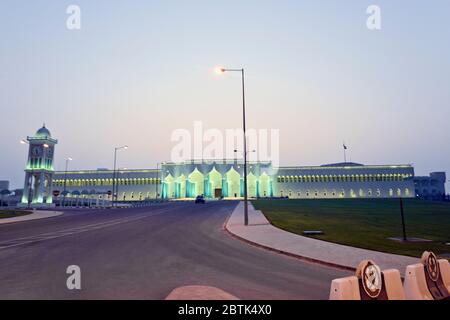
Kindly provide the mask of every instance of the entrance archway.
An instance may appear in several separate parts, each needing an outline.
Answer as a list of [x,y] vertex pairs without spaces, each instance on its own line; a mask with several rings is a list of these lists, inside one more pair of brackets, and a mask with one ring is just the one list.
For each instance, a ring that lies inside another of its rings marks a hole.
[[209,188],[209,192],[208,196],[212,198],[220,198],[222,195],[222,176],[214,167],[210,173],[208,175]]
[[176,181],[176,197],[179,198],[186,198],[186,178],[184,174],[183,174],[177,178]]
[[170,199],[175,198],[175,181],[174,177],[170,174],[169,174],[165,177],[164,181],[165,187],[165,197]]
[[260,175],[259,182],[259,197],[269,197],[270,195],[270,177],[264,172]]
[[231,198],[236,198],[241,196],[241,188],[240,184],[241,184],[240,178],[240,174],[233,168],[231,168],[226,174],[226,175],[228,194],[227,196]]
[[194,198],[198,196],[199,195],[204,195],[204,176],[196,167],[195,170],[189,175],[188,180],[190,185],[189,196]]
[[257,180],[255,175],[253,173],[249,173],[247,177],[247,183],[248,197],[251,198],[256,198],[257,194],[256,189],[257,184],[256,181]]

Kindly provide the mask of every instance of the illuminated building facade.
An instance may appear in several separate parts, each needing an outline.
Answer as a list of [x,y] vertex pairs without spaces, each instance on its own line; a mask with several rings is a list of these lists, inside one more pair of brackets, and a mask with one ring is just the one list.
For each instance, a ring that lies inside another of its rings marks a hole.
[[[347,162],[320,166],[305,166],[273,167],[271,162],[248,162],[248,197],[254,198],[327,199],[352,198],[405,198],[420,197],[414,175],[414,168],[410,165],[365,165]],[[216,198],[235,199],[242,198],[244,193],[243,172],[244,167],[242,160],[194,160],[181,163],[162,163],[158,169],[120,169],[116,171],[117,201],[124,202],[134,202],[164,199],[192,199],[199,195],[212,199]],[[65,190],[68,204],[105,204],[110,202],[112,198],[114,171],[106,169],[54,172],[53,167],[54,148],[57,143],[45,126],[36,132],[35,136],[27,138],[29,149],[22,204],[49,205],[61,202]],[[439,189],[442,194],[446,191]]]
[[[411,165],[368,166],[352,163],[348,163],[311,167],[287,167],[273,168],[270,162],[255,162],[248,164],[248,195],[252,198],[282,197],[307,199],[340,198],[377,198],[414,197],[414,169]],[[203,160],[201,161],[189,161],[182,163],[164,163],[159,170],[150,169],[138,170],[117,170],[118,201],[140,201],[158,199],[177,199],[194,198],[198,195],[203,195],[208,198],[243,198],[243,161],[232,160],[228,161]],[[62,190],[65,181],[68,194],[80,198],[111,199],[113,171],[108,170],[55,172],[53,186],[55,190]]]

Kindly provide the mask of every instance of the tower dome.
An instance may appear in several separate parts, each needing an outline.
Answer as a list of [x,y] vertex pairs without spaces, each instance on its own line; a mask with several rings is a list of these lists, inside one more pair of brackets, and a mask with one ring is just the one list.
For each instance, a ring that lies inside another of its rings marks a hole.
[[38,130],[37,131],[35,136],[39,138],[51,138],[51,134],[49,130],[45,127],[45,123],[43,126],[43,127]]

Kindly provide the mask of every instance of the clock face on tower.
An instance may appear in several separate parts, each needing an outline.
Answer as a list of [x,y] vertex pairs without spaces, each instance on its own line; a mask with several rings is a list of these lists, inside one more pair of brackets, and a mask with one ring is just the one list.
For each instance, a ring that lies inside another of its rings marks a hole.
[[36,157],[37,156],[41,156],[42,152],[41,153],[41,148],[38,146],[33,146],[32,149],[32,155]]

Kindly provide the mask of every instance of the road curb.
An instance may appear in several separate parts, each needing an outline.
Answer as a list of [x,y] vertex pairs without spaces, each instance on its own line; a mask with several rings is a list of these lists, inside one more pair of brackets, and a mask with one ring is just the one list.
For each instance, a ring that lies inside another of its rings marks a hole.
[[307,262],[321,265],[338,269],[346,271],[352,271],[352,272],[356,271],[356,268],[333,263],[312,258],[300,255],[285,251],[266,246],[242,237],[234,233],[228,229],[228,223],[234,211],[234,209],[227,218],[223,226],[224,231],[228,233],[232,237],[253,246],[273,252],[294,258]]

